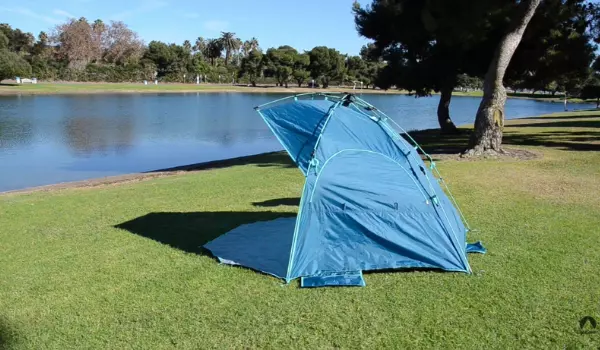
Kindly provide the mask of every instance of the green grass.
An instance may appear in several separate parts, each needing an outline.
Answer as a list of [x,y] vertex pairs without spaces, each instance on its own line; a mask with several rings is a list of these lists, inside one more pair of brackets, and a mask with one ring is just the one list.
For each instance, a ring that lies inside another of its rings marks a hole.
[[[579,113],[516,121],[506,128],[507,147],[521,147],[544,155],[536,160],[439,161],[439,165],[471,223],[479,231],[469,235],[470,240],[482,240],[489,250],[487,255],[469,255],[474,274],[426,272],[391,272],[366,274],[366,288],[300,289],[297,282],[285,286],[277,279],[242,268],[222,266],[196,247],[240,224],[296,213],[303,176],[279,154],[250,158],[226,167],[127,184],[0,196],[0,348],[19,349],[112,348],[188,348],[500,348],[599,348],[600,331],[580,332],[578,321],[587,315],[600,319],[600,114]],[[439,151],[464,144],[466,134],[443,142],[433,136],[428,146]]]
[[[0,85],[0,95],[27,94],[72,94],[113,93],[138,93],[199,92],[274,92],[283,93],[306,92],[324,91],[333,92],[343,92],[350,91],[353,87],[331,87],[327,89],[313,89],[305,87],[299,88],[294,84],[290,84],[289,88],[270,86],[261,86],[253,87],[242,85],[218,84],[203,84],[197,85],[193,84],[165,83],[143,85],[142,83],[38,83],[40,84],[4,85]],[[363,89],[360,93],[381,93],[394,94],[403,92],[394,90],[382,91],[384,90]]]
[[[529,99],[547,102],[560,103],[564,103],[564,95],[560,94],[553,96],[549,94],[535,93],[509,92],[507,94],[509,98]],[[479,97],[483,96],[483,92],[479,90],[475,91],[464,92],[456,91],[452,94],[455,96],[464,96]],[[571,97],[567,99],[569,103],[595,103],[595,100],[586,100],[578,98],[573,98]]]

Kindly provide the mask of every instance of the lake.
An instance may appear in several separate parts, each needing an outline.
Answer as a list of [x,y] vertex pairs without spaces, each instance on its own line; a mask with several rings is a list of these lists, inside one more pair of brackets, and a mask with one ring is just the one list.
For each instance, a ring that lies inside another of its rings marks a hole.
[[[252,107],[285,96],[279,94],[209,93],[190,93],[186,94],[119,94],[28,96],[0,96],[0,191],[5,191],[50,184],[152,170],[273,151],[283,149]],[[438,97],[418,98],[402,95],[372,95],[364,94],[363,98],[385,112],[407,130],[438,127],[436,113]],[[563,111],[563,104],[517,99],[509,99],[506,106],[506,114],[508,119]],[[454,97],[451,104],[451,116],[457,125],[473,122],[480,98],[468,97]],[[570,109],[591,108],[585,104],[570,104]]]

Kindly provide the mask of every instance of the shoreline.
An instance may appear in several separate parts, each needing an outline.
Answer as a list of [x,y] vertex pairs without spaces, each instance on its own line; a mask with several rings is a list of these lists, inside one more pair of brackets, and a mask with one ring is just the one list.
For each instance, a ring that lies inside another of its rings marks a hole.
[[[0,84],[0,96],[34,96],[39,95],[43,96],[56,95],[92,95],[115,94],[170,94],[209,93],[242,93],[259,94],[263,93],[284,94],[293,94],[317,92],[366,94],[401,95],[410,95],[407,91],[391,89],[387,90],[375,89],[358,89],[354,90],[352,86],[345,87],[333,86],[325,89],[319,88],[298,87],[291,83],[288,88],[269,85],[259,85],[255,87],[240,84],[236,85],[226,84],[206,84],[162,83],[158,85],[144,85],[140,83],[108,83],[86,82],[57,82],[55,83],[21,84]],[[554,103],[563,103],[563,98],[559,96],[541,95],[535,95],[524,93],[514,93],[508,93],[508,99],[523,99]],[[482,97],[482,91],[463,92],[454,90],[452,97],[473,97],[478,98]],[[594,104],[596,101],[584,100],[577,98],[569,98],[567,103],[585,103]],[[436,96],[440,93],[432,92],[431,96]]]
[[221,84],[204,84],[200,85],[167,83],[156,85],[150,85],[122,83],[38,83],[40,84],[0,85],[0,96],[35,95],[83,95],[120,94],[179,93],[183,94],[190,93],[271,93],[292,94],[316,92],[345,93],[353,92],[357,94],[372,94],[405,95],[408,92],[397,90],[361,89],[353,90],[352,86],[346,87],[312,88],[292,86],[288,87],[264,86],[253,86]]
[[[284,150],[280,150],[236,157],[197,163],[194,163],[146,171],[79,180],[36,186],[4,191],[0,191],[0,197],[21,194],[25,194],[37,192],[52,192],[66,189],[83,188],[93,188],[101,186],[116,185],[153,179],[183,174],[248,164],[289,164],[291,167],[293,164]],[[543,119],[549,116],[564,113],[563,111],[549,114],[511,119],[506,121],[507,126],[511,124],[518,126],[520,120],[529,119]],[[571,113],[597,111],[594,109],[588,110],[574,110],[568,112]],[[459,128],[472,127],[472,123],[459,126]],[[438,130],[440,129],[426,129],[417,131]]]

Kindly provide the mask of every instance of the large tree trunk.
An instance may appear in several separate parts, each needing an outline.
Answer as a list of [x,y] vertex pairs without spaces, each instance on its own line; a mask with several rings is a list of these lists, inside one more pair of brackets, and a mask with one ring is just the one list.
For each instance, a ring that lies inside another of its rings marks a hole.
[[521,40],[526,28],[541,0],[522,0],[519,5],[518,13],[512,20],[508,31],[499,44],[486,74],[483,89],[483,96],[476,116],[474,132],[471,137],[468,148],[463,155],[474,156],[486,153],[495,154],[502,151],[501,147],[504,122],[504,108],[507,96],[503,84],[503,80],[506,70],[515,51]]
[[438,121],[441,129],[442,133],[457,133],[458,131],[455,125],[450,118],[449,107],[451,101],[452,95],[452,88],[444,88],[440,90],[440,98],[437,110]]

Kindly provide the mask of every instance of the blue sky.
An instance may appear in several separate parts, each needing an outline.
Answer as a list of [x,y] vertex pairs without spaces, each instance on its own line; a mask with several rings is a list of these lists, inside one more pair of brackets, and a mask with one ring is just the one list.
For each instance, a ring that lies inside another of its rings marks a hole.
[[[366,38],[360,38],[355,29],[351,9],[353,0],[173,0],[0,0],[0,23],[8,22],[12,27],[31,32],[36,36],[42,30],[48,31],[57,24],[65,21],[70,17],[86,17],[89,21],[99,18],[105,21],[116,20],[124,21],[146,41],[155,40],[180,43],[187,39],[193,43],[198,36],[208,38],[218,36],[221,31],[234,31],[243,41],[255,36],[263,49],[288,44],[300,50],[307,50],[319,45],[334,47],[343,53],[358,54],[361,46],[368,42]],[[361,0],[362,5],[370,0]]]

